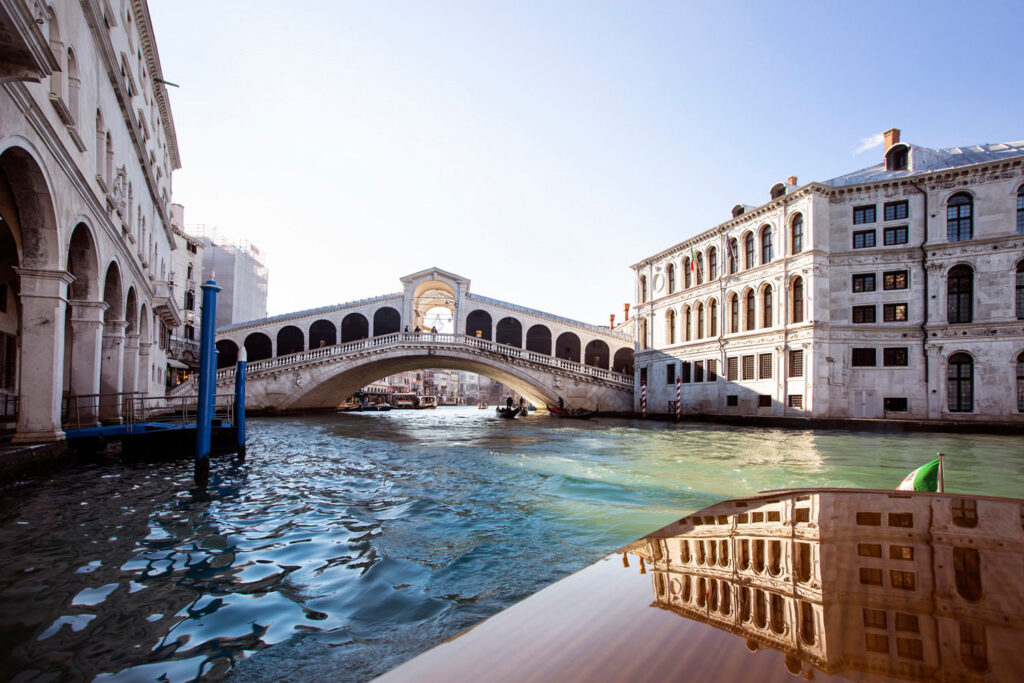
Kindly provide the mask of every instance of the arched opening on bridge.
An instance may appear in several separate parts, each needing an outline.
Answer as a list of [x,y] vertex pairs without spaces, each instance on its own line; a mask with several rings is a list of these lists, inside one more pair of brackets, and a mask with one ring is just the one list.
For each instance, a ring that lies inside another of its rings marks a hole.
[[238,346],[232,340],[223,339],[216,342],[217,356],[217,368],[219,369],[235,367],[237,363],[238,351]]
[[613,362],[613,369],[617,372],[624,374],[631,375],[634,373],[634,353],[632,348],[624,347],[616,351]]
[[309,327],[309,348],[313,349],[325,346],[332,346],[337,344],[337,329],[334,324],[327,320],[317,320]]
[[601,340],[593,340],[587,344],[585,351],[585,359],[584,361],[586,365],[605,369],[608,369],[610,360],[610,352],[607,343]]
[[341,343],[364,339],[369,337],[369,325],[366,317],[358,313],[350,313],[344,317],[341,327]]
[[466,335],[473,336],[488,340],[492,340],[492,318],[488,312],[481,310],[474,310],[467,315],[466,324]]
[[290,325],[281,329],[277,335],[277,356],[283,356],[304,351],[304,336],[301,330],[295,326]]
[[375,311],[373,321],[373,336],[380,336],[401,331],[401,317],[398,311],[391,307],[383,307]]
[[544,325],[537,324],[530,327],[527,332],[526,341],[526,349],[530,351],[547,355],[551,355],[551,344],[552,340],[550,330]]
[[252,362],[266,359],[272,357],[272,345],[271,340],[266,334],[259,332],[254,332],[247,336],[244,342],[244,346],[247,356],[247,362]]
[[496,336],[495,341],[499,343],[522,348],[522,325],[518,319],[510,317],[504,317],[498,323],[496,329]]
[[569,332],[564,332],[558,336],[556,343],[556,357],[580,363],[581,342],[579,338],[576,334]]
[[455,313],[455,292],[448,283],[438,280],[429,280],[419,284],[413,294],[413,319],[411,328],[419,327],[422,331],[437,328],[439,332],[445,331],[444,320],[436,309],[445,309],[448,318],[453,318]]
[[446,308],[442,307],[434,307],[425,312],[423,319],[424,323],[422,330],[435,330],[439,333],[446,334],[454,333],[454,320],[453,313]]

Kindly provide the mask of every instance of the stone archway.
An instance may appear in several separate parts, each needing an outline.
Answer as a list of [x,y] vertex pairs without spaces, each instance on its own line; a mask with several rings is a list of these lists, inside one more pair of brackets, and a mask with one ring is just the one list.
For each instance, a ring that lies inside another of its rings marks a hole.
[[576,362],[580,362],[581,346],[581,342],[579,338],[575,333],[569,332],[564,332],[558,336],[555,347],[555,356],[559,358]]
[[495,332],[495,341],[498,343],[522,348],[522,324],[518,319],[511,317],[505,317],[498,321]]
[[341,326],[341,343],[345,343],[367,338],[369,337],[369,323],[364,315],[357,313],[350,313],[343,318]]
[[238,346],[233,340],[223,339],[216,342],[217,356],[217,369],[232,368],[237,364],[238,352]]
[[412,309],[413,314],[412,329],[418,327],[423,330],[429,330],[433,327],[437,327],[439,331],[445,331],[437,323],[441,320],[440,311],[447,311],[449,320],[454,318],[456,297],[455,292],[450,284],[441,280],[431,279],[420,283],[413,292]]
[[121,420],[121,401],[119,395],[121,391],[123,378],[123,347],[127,322],[124,318],[124,298],[120,268],[113,260],[108,266],[104,277],[103,300],[107,307],[104,313],[102,347],[100,363],[100,390],[99,413],[101,422],[116,423]]
[[297,327],[293,325],[288,325],[280,329],[277,334],[277,341],[276,356],[282,356],[305,351],[305,341],[303,332]]

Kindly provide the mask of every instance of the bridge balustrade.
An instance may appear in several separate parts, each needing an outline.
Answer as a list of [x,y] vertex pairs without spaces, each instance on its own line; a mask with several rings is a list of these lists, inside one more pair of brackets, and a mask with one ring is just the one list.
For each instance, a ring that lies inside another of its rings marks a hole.
[[[547,355],[473,336],[449,333],[415,332],[399,332],[378,336],[256,361],[247,364],[247,374],[277,368],[292,367],[299,364],[320,361],[361,351],[400,345],[442,345],[467,347],[539,364],[631,386],[633,382],[632,376],[605,369]],[[235,368],[226,368],[217,371],[217,380],[224,380],[234,377]]]

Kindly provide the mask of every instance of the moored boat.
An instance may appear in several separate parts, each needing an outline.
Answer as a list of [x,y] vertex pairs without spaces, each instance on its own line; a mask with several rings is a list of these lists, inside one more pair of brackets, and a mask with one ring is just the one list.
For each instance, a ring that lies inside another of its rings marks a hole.
[[592,410],[569,408],[561,408],[549,406],[547,408],[550,413],[561,418],[582,419],[588,419],[598,414],[596,410]]

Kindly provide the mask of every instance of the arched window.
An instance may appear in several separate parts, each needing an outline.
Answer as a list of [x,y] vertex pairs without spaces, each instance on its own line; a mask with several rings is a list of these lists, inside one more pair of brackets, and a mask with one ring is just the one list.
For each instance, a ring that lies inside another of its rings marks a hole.
[[684,316],[683,320],[684,328],[684,337],[685,341],[691,341],[691,310],[689,306],[684,307]]
[[949,241],[965,241],[973,238],[973,226],[972,213],[973,201],[970,195],[963,193],[959,193],[951,197],[947,205],[947,237]]
[[711,299],[708,306],[709,308],[708,318],[709,326],[709,330],[708,337],[716,337],[718,333],[717,328],[717,299]]
[[696,327],[695,336],[698,340],[703,338],[704,324],[704,308],[702,303],[698,302],[696,305]]
[[964,599],[975,602],[981,599],[983,593],[982,586],[981,557],[977,548],[953,547],[953,561],[957,591]]
[[187,280],[191,280],[193,279],[193,275],[194,269],[193,264],[190,263],[187,268]]
[[675,344],[675,319],[676,317],[674,309],[669,308],[666,312],[666,343],[669,345]]
[[803,322],[804,314],[803,295],[804,297],[802,277],[795,277],[792,283],[792,323],[799,323]]
[[667,272],[668,294],[671,294],[675,292],[675,288],[676,282],[675,280],[676,276],[674,264],[668,263],[666,270]]
[[729,299],[730,313],[730,320],[729,333],[736,333],[740,331],[739,314],[739,298],[736,294],[732,294]]
[[639,297],[642,304],[647,301],[647,279],[645,275],[641,275],[639,279],[640,295]]
[[761,263],[762,265],[770,263],[773,259],[772,238],[770,226],[764,226],[760,232],[761,254]]
[[1024,320],[1024,260],[1017,265],[1016,272],[1015,302],[1016,316],[1017,320]]
[[692,285],[691,273],[692,263],[689,257],[685,257],[683,261],[684,279],[684,288],[689,289]]
[[1024,413],[1024,352],[1017,356],[1016,369],[1016,385],[1017,407],[1018,412]]
[[738,244],[735,238],[727,240],[727,252],[728,270],[729,274],[735,274],[738,270],[738,265],[737,261],[738,257]]
[[802,214],[796,214],[793,219],[791,225],[791,250],[792,254],[797,254],[802,252],[803,248],[803,233],[804,227]]
[[704,273],[703,253],[696,253],[696,265],[695,269],[696,275],[696,284],[700,285],[703,283]]
[[973,412],[973,360],[967,353],[957,353],[950,357],[947,370],[947,388],[948,408],[950,412]]
[[717,249],[713,247],[708,250],[708,280],[711,281],[717,279],[718,275]]
[[958,265],[950,270],[947,279],[947,322],[952,323],[972,323],[972,286],[973,274],[971,268],[965,265]]
[[763,306],[762,327],[766,328],[771,327],[773,323],[772,310],[773,300],[772,293],[772,289],[770,285],[766,285],[763,291],[762,300]]
[[753,290],[749,290],[746,294],[746,322],[745,329],[748,331],[755,329],[755,295]]
[[755,242],[754,235],[748,232],[744,238],[745,258],[745,268],[748,269],[753,268],[755,264]]
[[1016,201],[1016,230],[1017,234],[1024,234],[1024,186],[1018,189]]

